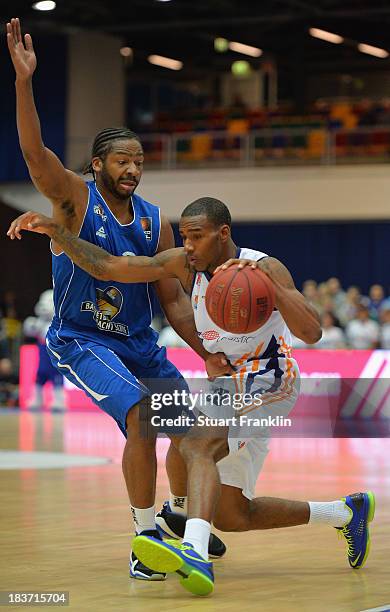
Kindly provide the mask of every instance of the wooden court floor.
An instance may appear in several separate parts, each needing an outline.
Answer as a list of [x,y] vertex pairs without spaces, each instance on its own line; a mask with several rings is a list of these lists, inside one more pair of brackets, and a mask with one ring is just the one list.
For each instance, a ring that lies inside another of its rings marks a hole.
[[[335,529],[324,526],[305,526],[279,530],[222,535],[229,548],[225,558],[215,563],[216,586],[214,595],[206,599],[196,598],[182,590],[175,576],[170,576],[165,583],[145,583],[128,579],[128,557],[130,546],[130,519],[120,463],[123,440],[114,423],[105,414],[92,412],[53,415],[49,413],[0,412],[0,465],[8,469],[0,469],[0,590],[69,591],[71,611],[186,611],[255,610],[283,612],[316,611],[357,612],[390,604],[389,544],[390,540],[390,461],[389,442],[384,439],[319,439],[273,440],[270,454],[257,485],[257,494],[311,500],[329,500],[360,490],[372,489],[377,495],[377,510],[372,529],[372,550],[364,570],[352,571],[347,564],[344,542],[338,540]],[[167,444],[163,439],[158,446],[159,464],[157,503],[161,504],[167,494],[167,481],[164,470],[164,460]],[[50,467],[57,458],[76,462],[68,467]],[[78,465],[88,457],[96,458],[96,465]],[[10,456],[24,462],[10,469]],[[41,467],[32,467],[37,457],[45,462]],[[5,609],[23,609],[14,605]]]

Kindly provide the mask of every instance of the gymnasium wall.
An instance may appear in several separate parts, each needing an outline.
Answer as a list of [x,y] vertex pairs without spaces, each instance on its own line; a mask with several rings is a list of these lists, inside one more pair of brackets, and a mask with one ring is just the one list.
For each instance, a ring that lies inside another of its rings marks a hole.
[[119,53],[120,44],[117,38],[91,31],[86,37],[85,32],[69,35],[68,69],[67,114],[67,134],[66,163],[71,169],[80,169],[89,161],[90,147],[95,134],[105,127],[115,125],[123,125],[125,121],[125,83],[123,67],[123,59]]
[[17,240],[12,241],[5,236],[11,222],[19,212],[0,201],[0,260],[1,264],[0,285],[0,297],[7,291],[13,291],[16,296],[16,303],[18,315],[22,319],[33,313],[33,308],[42,292],[51,287],[52,280],[51,273],[51,260],[48,237],[25,232],[21,241]]
[[[159,204],[171,220],[178,220],[185,205],[199,197],[209,195],[221,199],[230,207],[235,221],[285,221],[304,222],[308,221],[375,220],[390,219],[390,167],[386,165],[363,165],[353,166],[281,168],[252,168],[244,169],[239,167],[220,169],[161,171],[148,170],[147,160],[139,192],[145,199]],[[46,199],[37,192],[31,184],[18,183],[0,183],[0,196],[10,205],[21,210],[31,209],[46,213],[51,209]]]
[[[43,137],[48,147],[54,149],[60,158],[64,160],[67,104],[67,51],[68,39],[62,35],[50,36],[46,35],[33,40],[38,59],[38,66],[34,78],[34,89],[35,99],[40,117]],[[15,101],[15,73],[6,48],[5,36],[1,36],[0,41],[2,48],[0,55],[0,81],[1,85],[0,106],[0,181],[10,181],[25,180],[29,177],[19,146],[16,124]]]

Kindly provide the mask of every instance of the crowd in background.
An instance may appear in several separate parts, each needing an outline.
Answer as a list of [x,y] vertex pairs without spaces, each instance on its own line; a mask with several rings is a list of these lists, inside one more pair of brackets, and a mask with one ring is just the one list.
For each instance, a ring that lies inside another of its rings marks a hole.
[[[321,324],[323,331],[322,339],[314,345],[307,345],[297,338],[293,338],[293,348],[327,349],[331,350],[347,348],[354,349],[375,349],[380,348],[390,350],[390,297],[386,296],[384,288],[380,284],[375,284],[370,287],[368,296],[363,295],[358,287],[352,286],[344,290],[337,278],[333,277],[320,284],[313,280],[304,281],[302,292],[310,303],[315,307],[321,318]],[[164,325],[164,321],[154,320],[155,329],[160,332],[160,345],[176,347],[187,346],[169,325]]]
[[[293,348],[327,349],[334,350],[346,348],[353,349],[390,349],[390,298],[380,284],[371,285],[368,295],[363,295],[358,287],[351,286],[344,290],[337,278],[333,277],[324,282],[318,283],[314,280],[304,281],[302,292],[310,303],[314,306],[320,315],[323,332],[322,339],[314,345],[306,345],[297,338],[293,338]],[[36,342],[36,334],[32,334],[29,324],[34,317],[30,317],[23,323],[19,320],[16,303],[16,295],[8,290],[0,301],[0,405],[16,406],[18,402],[19,351],[22,342]],[[185,343],[162,317],[156,317],[153,322],[153,326],[159,333],[159,345],[169,347],[187,347]]]
[[337,278],[333,277],[328,280],[319,284],[313,280],[306,280],[301,291],[320,314],[323,333],[322,339],[315,346],[307,347],[299,339],[294,339],[294,347],[299,348],[337,349],[345,348],[358,349],[390,349],[390,299],[381,285],[375,284],[370,287],[368,296],[362,295],[360,289],[355,286],[351,286],[344,290]]

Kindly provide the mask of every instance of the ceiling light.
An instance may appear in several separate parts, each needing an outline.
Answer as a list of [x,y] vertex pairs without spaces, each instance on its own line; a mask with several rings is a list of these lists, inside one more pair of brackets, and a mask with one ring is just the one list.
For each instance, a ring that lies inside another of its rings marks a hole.
[[148,60],[151,64],[167,68],[173,70],[181,70],[183,66],[183,62],[173,59],[162,56],[156,55],[149,55]]
[[129,47],[122,47],[120,50],[120,54],[124,57],[128,57],[132,56],[133,52],[133,50]]
[[259,57],[261,56],[263,52],[261,49],[247,45],[237,42],[229,42],[228,46],[230,50],[253,57]]
[[228,40],[222,37],[218,37],[214,39],[214,47],[215,51],[222,53],[227,51],[229,47],[229,43]]
[[248,77],[251,72],[251,67],[249,63],[245,60],[240,60],[232,63],[231,68],[232,74],[237,77]]
[[331,43],[336,44],[340,44],[344,42],[344,38],[342,36],[326,31],[316,28],[311,28],[310,27],[309,32],[311,36]]
[[375,47],[367,44],[361,43],[358,46],[359,51],[379,58],[385,58],[389,57],[389,52],[384,49]]
[[33,4],[32,7],[33,9],[41,11],[50,11],[55,9],[56,8],[56,4],[54,1],[50,0],[42,0]]

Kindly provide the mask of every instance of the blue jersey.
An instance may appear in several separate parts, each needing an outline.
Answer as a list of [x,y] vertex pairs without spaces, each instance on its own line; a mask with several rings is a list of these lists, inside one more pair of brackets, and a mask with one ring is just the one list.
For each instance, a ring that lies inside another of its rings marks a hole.
[[[152,320],[155,302],[153,290],[148,283],[136,283],[132,284],[97,280],[81,269],[63,253],[52,257],[53,269],[55,316],[52,325],[59,331],[62,327],[83,331],[108,341],[110,337],[116,340],[128,338],[135,335],[149,326]],[[120,224],[109,208],[96,186],[95,182],[87,182],[89,193],[88,203],[79,237],[99,246],[113,255],[134,255],[153,256],[158,248],[160,229],[160,209],[144,200],[139,195],[133,195],[131,199],[133,210],[133,221],[125,225]]]

